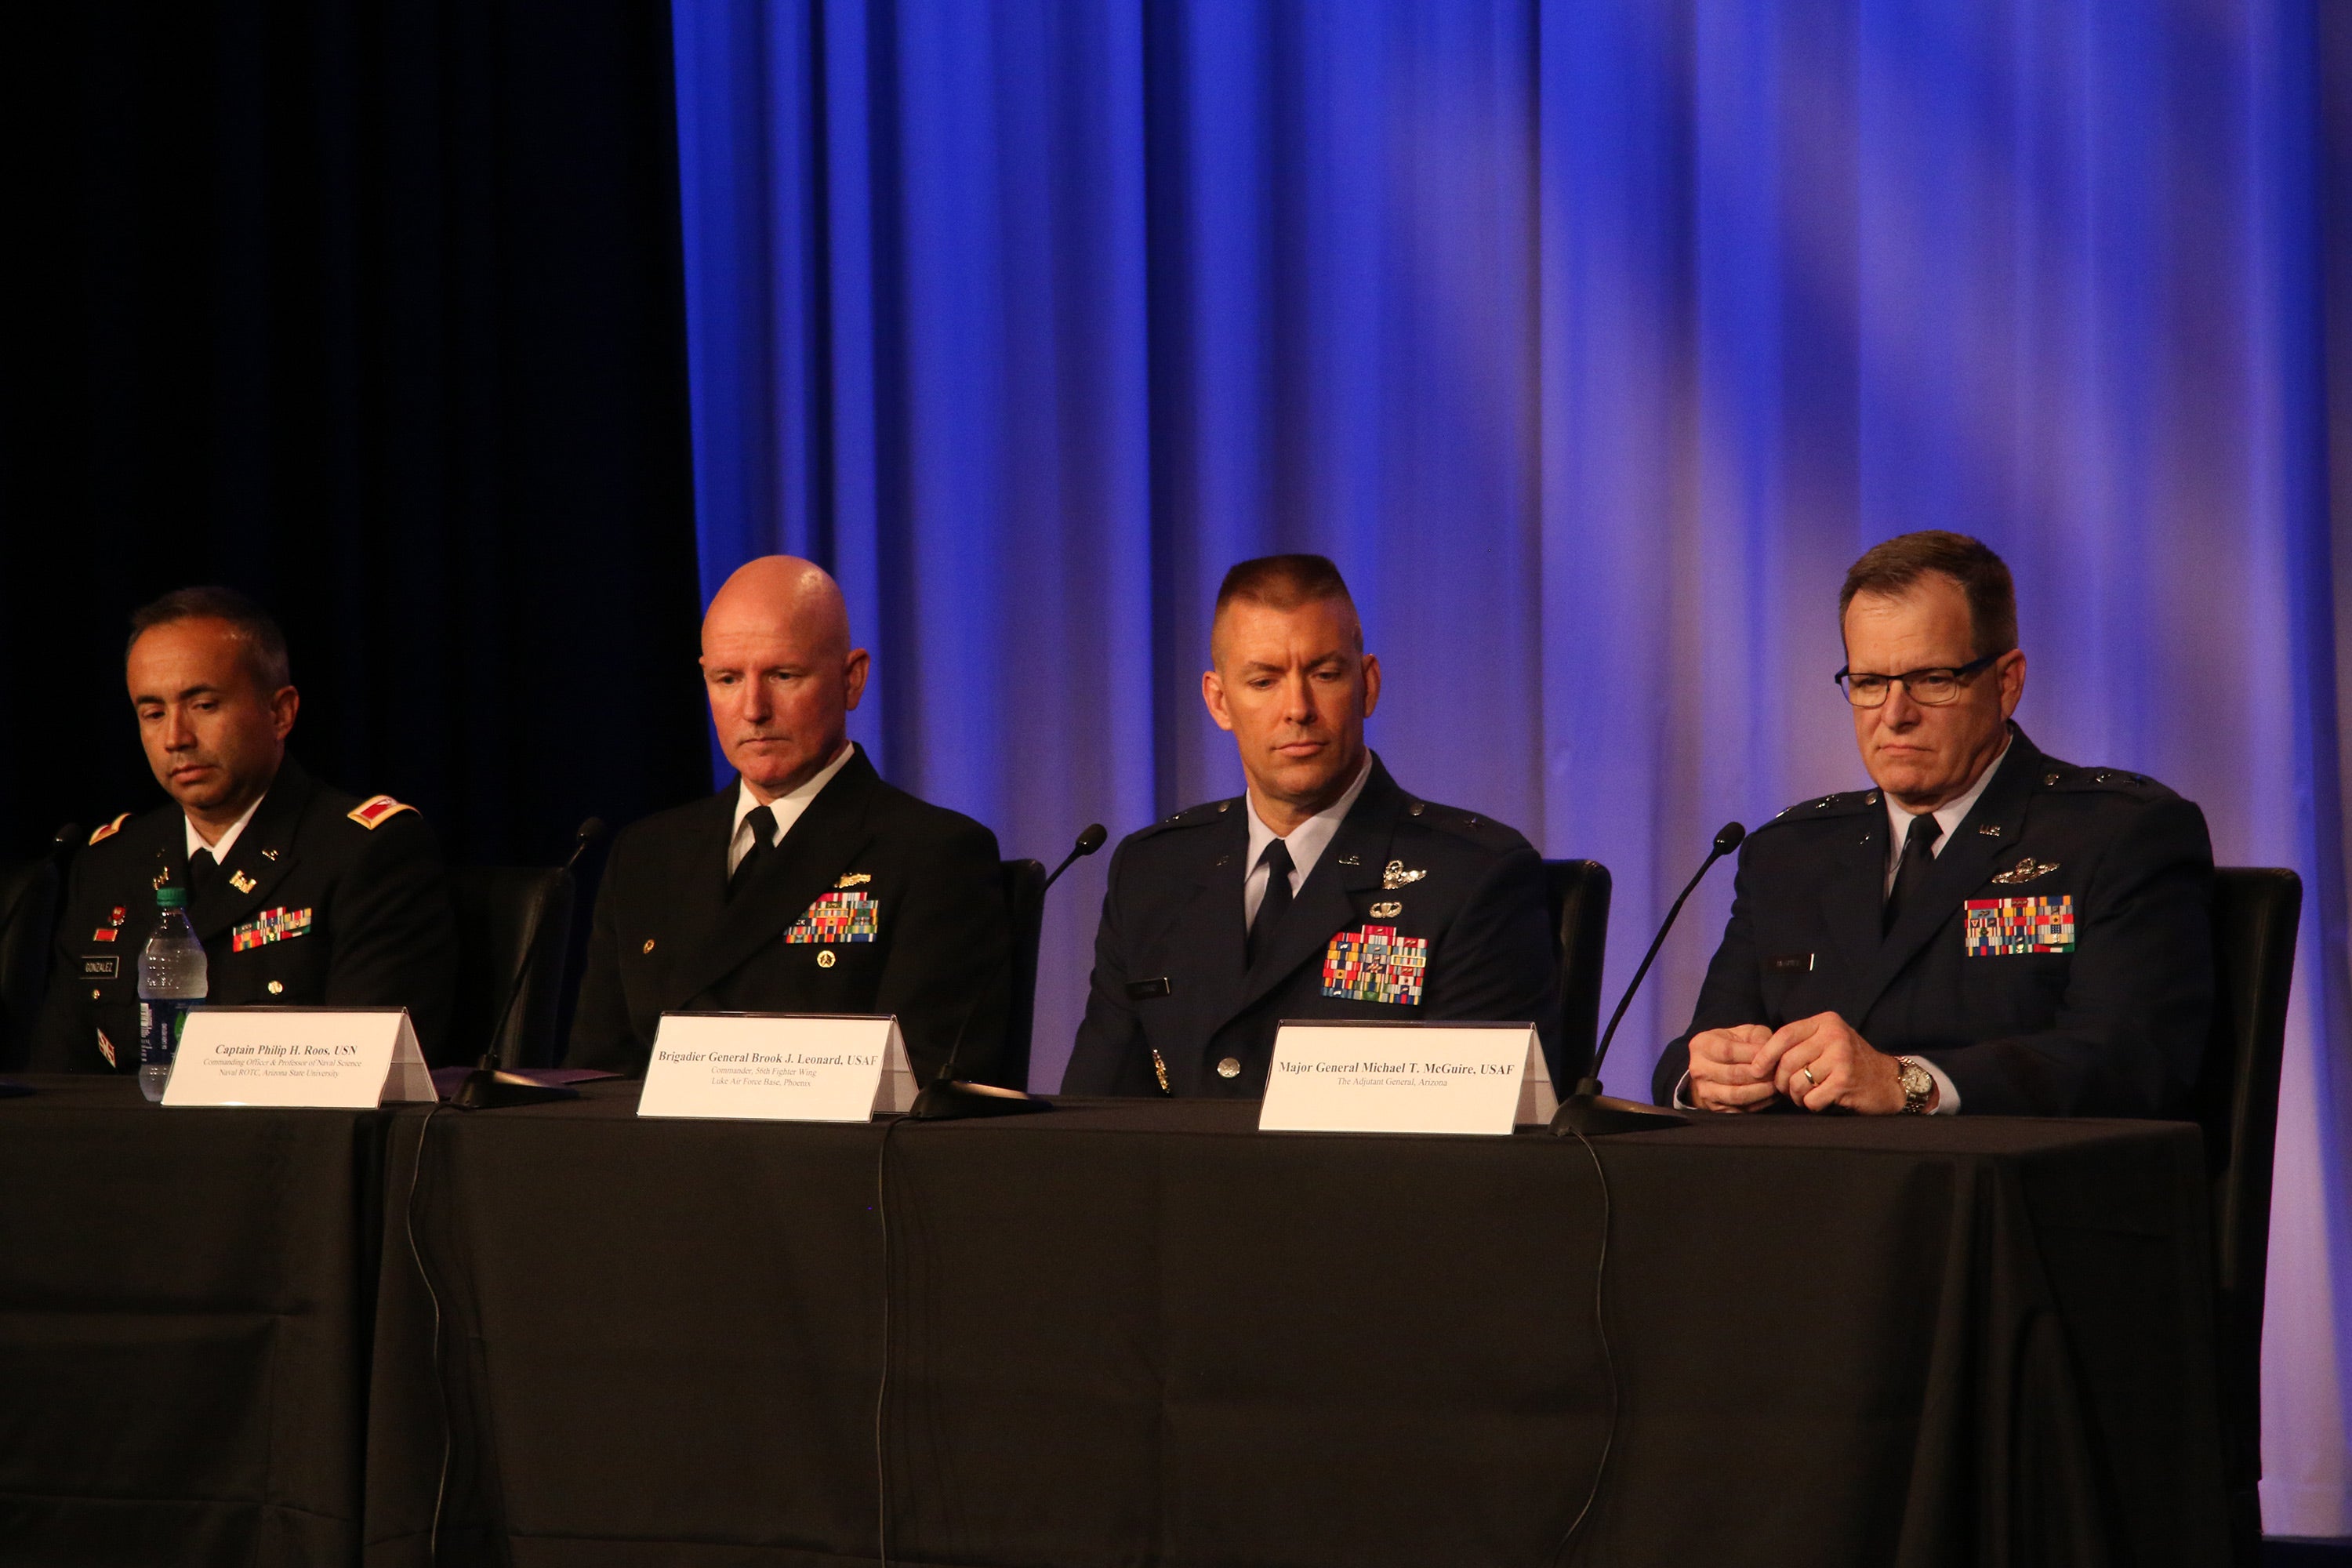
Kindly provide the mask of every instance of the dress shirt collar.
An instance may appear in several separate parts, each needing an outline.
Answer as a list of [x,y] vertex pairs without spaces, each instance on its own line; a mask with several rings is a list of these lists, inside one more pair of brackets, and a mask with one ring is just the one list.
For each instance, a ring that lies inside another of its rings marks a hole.
[[[1932,812],[1942,831],[1931,847],[1931,854],[1939,857],[1988,786],[2016,741],[2012,731],[2001,749],[1964,794]],[[1898,805],[1890,793],[1880,790],[1892,831],[1885,874],[1885,889],[1891,889],[1908,831],[1916,815]]]
[[1253,918],[1264,892],[1265,874],[1259,862],[1268,846],[1279,837],[1284,839],[1293,865],[1291,881],[1294,893],[1305,881],[1366,786],[1373,763],[1369,750],[1357,776],[1339,800],[1285,836],[1276,834],[1257,814],[1254,798],[1245,795],[1248,845],[1244,889],[1245,918]]
[[216,841],[207,844],[197,828],[194,819],[184,815],[187,857],[191,859],[200,850],[210,849],[216,865],[225,865],[235,843],[268,795],[266,791],[264,795],[257,798],[233,824],[222,833]]
[[[855,753],[855,742],[845,741],[842,750],[824,769],[793,790],[767,804],[774,816],[775,829],[770,847],[778,847],[814,799],[838,773]],[[762,804],[740,776],[729,853],[729,869],[730,876],[751,847],[753,835],[745,819]]]

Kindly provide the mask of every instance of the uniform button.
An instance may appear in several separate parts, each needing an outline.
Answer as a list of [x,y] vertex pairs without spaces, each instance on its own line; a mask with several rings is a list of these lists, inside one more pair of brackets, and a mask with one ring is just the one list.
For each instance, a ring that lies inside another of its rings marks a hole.
[[2045,774],[2042,782],[2046,787],[2053,786],[2060,781],[2058,773],[2052,772]]
[[101,1000],[101,990],[94,988],[91,993],[91,1000]]
[[641,950],[642,953],[650,954],[656,948],[656,939],[647,938],[644,942]]
[[273,995],[282,994],[284,988],[283,982],[273,980],[268,983],[267,989],[268,993]]
[[1218,1062],[1215,1069],[1220,1077],[1228,1079],[1237,1078],[1241,1071],[1241,1064],[1237,1058],[1233,1057],[1226,1057]]
[[2103,770],[2095,775],[2095,783],[2106,783],[2110,775]]
[[819,950],[816,960],[819,967],[828,969],[835,966],[837,960],[835,952],[828,948]]

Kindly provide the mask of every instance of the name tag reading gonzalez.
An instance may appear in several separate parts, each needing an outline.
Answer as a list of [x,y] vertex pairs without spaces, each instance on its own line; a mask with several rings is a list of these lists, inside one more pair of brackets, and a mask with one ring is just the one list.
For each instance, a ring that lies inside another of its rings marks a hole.
[[1259,1130],[1506,1135],[1517,1125],[1547,1123],[1558,1106],[1535,1028],[1531,1024],[1420,1024],[1285,1022],[1276,1037]]
[[363,1109],[387,1103],[430,1101],[437,1098],[405,1008],[333,1009],[293,1006],[197,1006],[187,1013],[163,1102],[167,1107],[294,1107]]
[[875,1114],[910,1109],[917,1089],[896,1016],[674,1013],[662,1016],[637,1109],[641,1117],[863,1122]]

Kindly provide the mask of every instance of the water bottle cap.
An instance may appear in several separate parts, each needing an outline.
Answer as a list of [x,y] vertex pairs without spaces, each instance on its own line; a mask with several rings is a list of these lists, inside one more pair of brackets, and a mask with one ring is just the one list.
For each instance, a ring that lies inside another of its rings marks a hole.
[[166,886],[156,890],[156,901],[158,910],[184,909],[188,902],[187,890],[182,888]]

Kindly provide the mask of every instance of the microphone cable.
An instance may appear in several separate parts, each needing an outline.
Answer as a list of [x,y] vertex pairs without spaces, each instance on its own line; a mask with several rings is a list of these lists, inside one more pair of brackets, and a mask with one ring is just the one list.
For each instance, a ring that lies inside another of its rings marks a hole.
[[443,1307],[422,1255],[415,1230],[415,1201],[431,1125],[446,1106],[438,1098],[425,1114],[420,1131],[404,1202],[404,1228],[412,1260],[432,1304],[431,1363],[439,1410],[443,1443],[427,1542],[427,1564],[437,1564],[437,1542],[454,1445],[454,1427],[442,1366]]
[[877,1489],[877,1568],[889,1568],[889,1490],[886,1443],[886,1418],[892,1356],[892,1250],[887,1181],[887,1163],[892,1136],[910,1119],[901,1114],[885,1124],[877,1155],[876,1173],[877,1210],[881,1232],[881,1363],[875,1412],[875,1458]]
[[1601,1453],[1585,1500],[1551,1555],[1551,1563],[1560,1563],[1590,1517],[1601,1493],[1618,1429],[1621,1401],[1619,1379],[1606,1326],[1604,1289],[1612,1216],[1612,1203],[1605,1172],[1593,1145],[1580,1131],[1573,1133],[1591,1159],[1601,1194],[1601,1226],[1593,1276],[1593,1309],[1609,1396],[1609,1415]]

